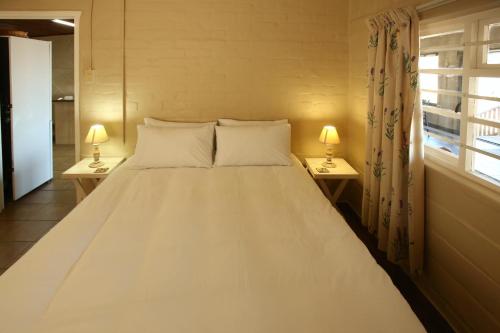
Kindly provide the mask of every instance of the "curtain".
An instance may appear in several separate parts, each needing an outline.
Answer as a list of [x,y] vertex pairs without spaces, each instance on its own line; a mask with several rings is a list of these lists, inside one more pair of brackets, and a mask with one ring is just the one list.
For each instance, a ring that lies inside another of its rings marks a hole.
[[368,46],[369,62],[368,104],[366,138],[366,159],[363,196],[362,221],[369,231],[377,235],[379,249],[387,252],[388,261],[400,264],[413,274],[421,271],[423,265],[424,219],[424,186],[422,118],[418,89],[418,63],[419,53],[418,16],[414,8],[391,10],[368,19],[370,34]]

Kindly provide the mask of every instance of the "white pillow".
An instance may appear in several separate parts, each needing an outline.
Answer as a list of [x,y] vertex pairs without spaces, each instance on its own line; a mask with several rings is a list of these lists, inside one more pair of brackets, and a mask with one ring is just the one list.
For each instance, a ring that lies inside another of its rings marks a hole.
[[289,124],[282,124],[274,126],[216,126],[216,131],[217,149],[215,161],[215,166],[233,166],[256,165],[291,165],[290,152],[290,140],[291,128]]
[[229,119],[219,119],[217,123],[221,126],[258,126],[271,125],[288,124],[288,119],[277,120],[263,121],[248,121]]
[[217,122],[175,122],[158,120],[153,118],[144,118],[144,122],[146,126],[166,127],[177,128],[189,128],[198,127],[209,126],[214,127],[216,123]]
[[208,126],[191,128],[148,127],[143,125],[138,125],[138,135],[135,153],[130,165],[135,168],[189,167],[201,167],[210,168],[212,165],[213,147],[213,128]]

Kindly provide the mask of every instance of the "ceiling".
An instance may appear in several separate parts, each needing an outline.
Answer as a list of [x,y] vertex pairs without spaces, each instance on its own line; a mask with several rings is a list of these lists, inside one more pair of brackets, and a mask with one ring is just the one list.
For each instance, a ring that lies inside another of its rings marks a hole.
[[[28,32],[28,37],[40,37],[58,35],[66,35],[74,33],[74,28],[69,26],[64,25],[53,22],[50,20],[22,19],[10,19],[6,20],[0,20],[0,30],[12,30]],[[65,19],[66,21],[73,22],[73,20]]]

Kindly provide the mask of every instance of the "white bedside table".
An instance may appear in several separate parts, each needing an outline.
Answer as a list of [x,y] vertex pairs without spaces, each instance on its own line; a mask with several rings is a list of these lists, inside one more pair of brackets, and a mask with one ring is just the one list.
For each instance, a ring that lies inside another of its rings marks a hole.
[[76,191],[77,203],[81,202],[84,198],[94,190],[101,181],[105,178],[118,166],[126,159],[123,157],[104,157],[99,159],[105,164],[100,168],[107,168],[109,169],[102,173],[96,173],[96,168],[91,168],[88,166],[93,160],[93,158],[87,158],[83,159],[61,174],[63,179],[71,179],[75,185]]
[[[316,168],[324,168],[322,165],[326,158],[306,158],[305,161],[307,169],[313,178],[319,185],[325,195],[334,206],[343,191],[349,179],[356,179],[360,174],[353,168],[342,158],[334,158],[332,159],[336,166],[335,168],[328,168],[329,173],[320,173]],[[326,182],[327,179],[337,179],[341,181],[332,196]]]

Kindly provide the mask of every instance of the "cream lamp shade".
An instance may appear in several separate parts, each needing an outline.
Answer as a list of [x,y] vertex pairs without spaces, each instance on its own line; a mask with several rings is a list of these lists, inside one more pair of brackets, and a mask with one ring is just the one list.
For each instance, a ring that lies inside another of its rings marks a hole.
[[339,138],[338,133],[335,127],[330,125],[326,125],[328,126],[324,126],[320,135],[319,140],[321,142],[324,144],[337,144],[341,143]]
[[85,140],[86,143],[89,143],[94,145],[98,144],[103,143],[109,140],[107,133],[103,125],[99,124],[96,124],[91,126]]
[[88,165],[92,168],[97,168],[102,166],[105,164],[99,160],[100,157],[99,144],[103,143],[109,140],[107,133],[103,125],[99,124],[95,124],[90,127],[88,134],[85,140],[86,143],[90,143],[94,146],[94,150],[93,155],[94,161]]
[[323,127],[322,131],[319,138],[319,141],[326,145],[326,161],[322,165],[327,168],[334,168],[337,166],[332,162],[333,154],[333,144],[339,144],[340,142],[339,136],[337,131],[335,127],[330,125],[328,125]]

